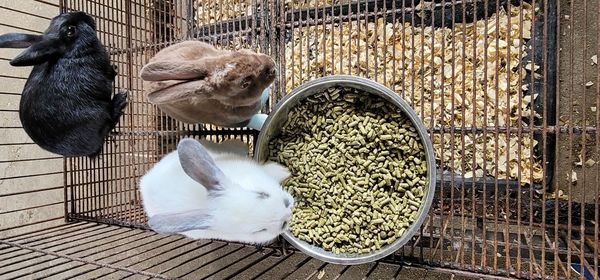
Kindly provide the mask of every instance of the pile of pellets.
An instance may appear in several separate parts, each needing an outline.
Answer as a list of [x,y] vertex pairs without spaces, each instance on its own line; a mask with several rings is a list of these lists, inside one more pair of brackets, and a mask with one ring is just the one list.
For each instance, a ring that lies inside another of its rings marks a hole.
[[284,188],[296,198],[296,203],[290,225],[292,234],[302,240],[337,254],[359,254],[372,252],[392,243],[404,234],[410,225],[415,221],[427,187],[427,165],[424,149],[416,129],[408,118],[394,105],[380,97],[349,88],[333,87],[305,99],[297,106],[291,110],[280,134],[269,142],[269,159],[290,168],[292,176],[284,182]]

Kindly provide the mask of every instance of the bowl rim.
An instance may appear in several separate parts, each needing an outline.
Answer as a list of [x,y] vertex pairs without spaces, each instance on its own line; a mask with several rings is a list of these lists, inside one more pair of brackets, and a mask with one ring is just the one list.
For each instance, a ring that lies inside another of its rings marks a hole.
[[[293,90],[274,106],[263,125],[255,145],[254,159],[261,162],[261,147],[265,146],[265,134],[274,118],[281,112],[284,107],[299,98],[303,99],[317,93],[310,90],[324,85],[337,86],[347,86],[355,88],[369,89],[369,94],[375,94],[396,104],[411,121],[415,127],[424,147],[427,164],[427,173],[428,182],[425,197],[418,211],[420,214],[403,235],[392,243],[385,246],[379,250],[364,254],[357,255],[349,254],[335,254],[296,238],[289,230],[284,231],[282,235],[291,245],[310,256],[329,263],[345,265],[357,265],[372,262],[385,257],[397,251],[413,238],[424,222],[427,217],[435,194],[437,170],[432,142],[429,134],[422,121],[411,106],[395,92],[381,84],[369,79],[356,76],[344,75],[331,75],[306,82]],[[308,92],[308,96],[300,96]]]

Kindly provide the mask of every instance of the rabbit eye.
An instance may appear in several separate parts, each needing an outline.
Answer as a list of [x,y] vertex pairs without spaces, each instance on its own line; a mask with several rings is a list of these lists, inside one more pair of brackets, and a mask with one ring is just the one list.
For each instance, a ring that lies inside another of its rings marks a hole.
[[74,36],[75,34],[76,29],[75,26],[71,26],[73,25],[67,27],[67,36],[70,37]]
[[247,77],[243,79],[241,85],[242,88],[244,89],[248,87],[249,87],[251,80],[251,78],[249,77]]
[[258,198],[262,199],[266,199],[270,197],[270,195],[264,192],[257,192]]
[[265,229],[262,229],[258,231],[252,232],[255,234],[265,232],[267,231],[266,227]]

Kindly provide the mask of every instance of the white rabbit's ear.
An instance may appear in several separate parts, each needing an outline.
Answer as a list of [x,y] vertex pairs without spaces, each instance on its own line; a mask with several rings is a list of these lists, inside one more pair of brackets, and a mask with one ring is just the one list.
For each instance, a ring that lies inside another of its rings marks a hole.
[[191,138],[187,138],[180,141],[177,149],[180,163],[185,173],[194,180],[204,186],[209,191],[218,191],[222,190],[226,179],[224,174],[216,165],[214,161],[205,148],[197,141]]
[[178,233],[193,230],[205,230],[210,228],[212,216],[207,214],[204,210],[191,210],[186,212],[163,214],[158,214],[153,216],[148,219],[148,224],[151,229],[159,233],[166,234]]
[[273,162],[268,162],[262,165],[265,171],[269,176],[273,177],[276,181],[280,183],[290,176],[291,174],[289,170],[285,167],[277,163]]

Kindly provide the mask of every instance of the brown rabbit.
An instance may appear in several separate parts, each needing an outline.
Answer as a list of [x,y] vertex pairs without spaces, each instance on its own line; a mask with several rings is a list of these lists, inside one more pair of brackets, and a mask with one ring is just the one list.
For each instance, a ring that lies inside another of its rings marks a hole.
[[148,94],[148,100],[157,106],[171,117],[186,123],[207,123],[222,126],[232,127],[245,125],[253,115],[259,111],[268,95],[262,93],[273,81],[276,74],[275,63],[271,57],[247,50],[233,51],[219,50],[209,44],[198,41],[185,41],[160,50],[142,69],[140,74]]

